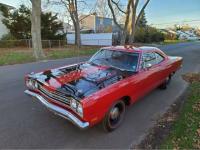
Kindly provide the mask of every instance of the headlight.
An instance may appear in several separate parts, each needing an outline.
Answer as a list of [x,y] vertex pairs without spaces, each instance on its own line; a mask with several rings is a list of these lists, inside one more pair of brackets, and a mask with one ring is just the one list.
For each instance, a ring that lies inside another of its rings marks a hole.
[[28,88],[33,88],[33,84],[31,80],[27,79],[29,80],[26,80],[26,84]]
[[82,116],[83,112],[83,109],[81,104],[79,103],[77,108],[77,112]]
[[35,81],[34,87],[37,89],[38,89],[38,82]]
[[75,99],[71,99],[70,101],[70,105],[72,109],[76,112],[82,117],[83,115],[83,109],[81,103],[80,103],[76,100]]
[[77,107],[77,103],[75,99],[71,99],[71,100],[70,104],[72,108],[76,110]]
[[38,83],[36,81],[29,79],[27,79],[26,82],[27,87],[31,89],[37,89],[38,87]]

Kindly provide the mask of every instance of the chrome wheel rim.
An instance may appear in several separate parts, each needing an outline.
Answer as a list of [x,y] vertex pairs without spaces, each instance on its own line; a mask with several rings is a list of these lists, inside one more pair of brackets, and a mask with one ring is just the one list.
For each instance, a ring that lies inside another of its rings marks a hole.
[[118,118],[119,114],[120,114],[119,109],[118,107],[114,107],[111,111],[110,114],[110,118],[114,120]]
[[111,128],[115,128],[120,124],[123,119],[125,111],[125,105],[121,104],[123,103],[119,103],[115,105],[110,111],[109,116],[108,123],[110,127]]

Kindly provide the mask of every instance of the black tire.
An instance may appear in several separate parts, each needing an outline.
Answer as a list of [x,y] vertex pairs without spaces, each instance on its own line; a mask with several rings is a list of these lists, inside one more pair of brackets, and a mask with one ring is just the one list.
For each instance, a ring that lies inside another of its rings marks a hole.
[[171,75],[169,75],[165,80],[159,87],[159,88],[163,90],[167,89],[167,87],[171,80]]
[[123,101],[119,101],[113,104],[113,105],[108,112],[102,122],[103,127],[106,132],[110,132],[114,130],[119,127],[123,120],[124,120],[125,112],[126,107],[124,102]]

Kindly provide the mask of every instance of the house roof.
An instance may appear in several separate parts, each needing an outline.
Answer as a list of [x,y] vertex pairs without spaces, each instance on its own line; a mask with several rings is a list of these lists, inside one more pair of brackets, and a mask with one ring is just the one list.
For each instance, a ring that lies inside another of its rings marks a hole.
[[2,5],[10,9],[15,9],[15,7],[7,4],[1,3],[0,4],[1,5]]
[[79,17],[82,18],[86,17],[86,18],[91,16],[95,16],[99,18],[108,19],[114,20],[112,18],[101,16],[95,15],[97,14],[93,14],[85,15],[87,14],[83,14]]

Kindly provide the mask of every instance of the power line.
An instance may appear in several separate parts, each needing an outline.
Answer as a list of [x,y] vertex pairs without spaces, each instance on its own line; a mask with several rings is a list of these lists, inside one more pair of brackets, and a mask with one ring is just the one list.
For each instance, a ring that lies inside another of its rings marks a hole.
[[186,20],[184,21],[183,19],[183,21],[169,22],[162,23],[154,24],[151,25],[163,25],[174,24],[178,23],[177,24],[181,23],[185,23],[196,22],[200,22],[200,20]]

